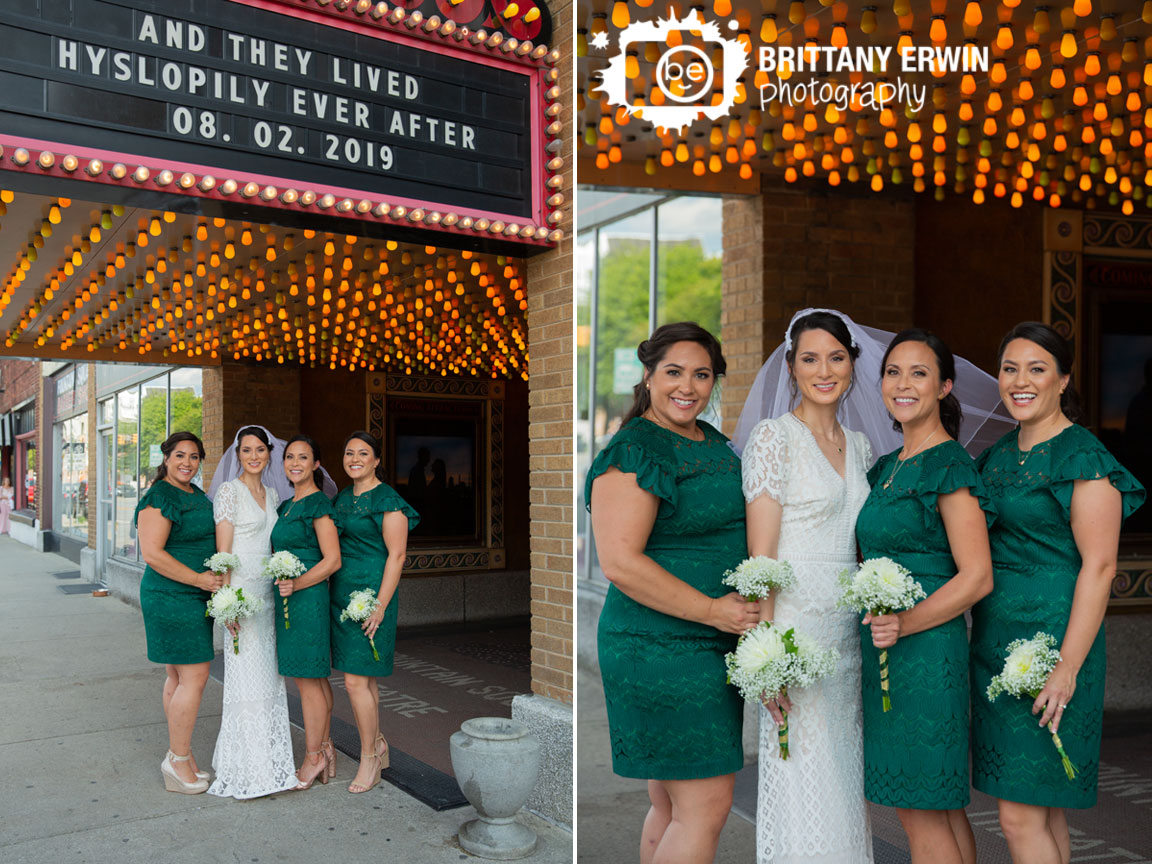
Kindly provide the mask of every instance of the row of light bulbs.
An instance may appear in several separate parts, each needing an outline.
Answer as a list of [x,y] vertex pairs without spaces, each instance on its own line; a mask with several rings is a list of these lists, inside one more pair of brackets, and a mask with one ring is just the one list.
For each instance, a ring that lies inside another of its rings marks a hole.
[[[165,248],[167,238],[158,240],[155,254],[144,253],[134,275],[126,270],[176,216],[168,212],[138,219],[136,240],[104,254],[105,262],[89,261],[90,274],[63,304],[57,296],[115,220],[125,215],[120,207],[99,213],[77,243],[62,250],[61,262],[4,337],[9,348],[31,330],[39,349],[55,338],[63,350],[110,350],[138,360],[159,351],[164,356],[269,360],[354,369],[401,368],[426,374],[527,375],[528,357],[523,313],[527,308],[521,262],[429,247],[401,249],[393,240],[379,248],[354,236],[326,238],[321,250],[305,252],[303,262],[290,261],[282,272],[268,267],[297,244],[293,234],[278,239],[268,225],[230,225],[218,218],[213,226],[224,231],[226,243],[181,260],[196,249],[189,234]],[[28,249],[40,249],[71,202],[60,198],[50,205]],[[38,256],[22,257],[0,296],[0,318],[21,280]],[[302,297],[308,308],[301,314],[288,315],[289,298]],[[237,255],[255,245],[257,254],[233,269]],[[207,241],[207,222],[196,230],[197,241]],[[120,278],[123,288],[101,292]],[[12,193],[3,192],[0,203],[11,203]],[[304,230],[304,241],[314,240],[315,231]]]
[[[877,116],[857,115],[856,123],[832,106],[770,104],[766,113],[749,107],[747,90],[738,94],[739,116],[729,120],[727,132],[714,124],[706,144],[645,130],[652,141],[644,166],[648,174],[683,163],[699,176],[735,168],[742,179],[751,179],[756,159],[770,159],[789,182],[822,173],[831,185],[867,179],[874,190],[905,182],[909,170],[917,192],[932,184],[937,198],[944,198],[947,185],[982,202],[987,192],[1020,206],[1027,197],[1057,206],[1067,199],[1095,207],[1098,198],[1132,213],[1133,201],[1152,201],[1142,188],[1152,183],[1145,167],[1152,159],[1152,146],[1145,140],[1152,115],[1152,39],[1131,35],[1131,28],[1152,22],[1152,0],[1126,16],[1107,12],[1091,21],[1092,3],[1082,0],[1059,10],[1039,6],[1022,27],[1024,42],[1017,45],[1011,18],[1018,2],[995,3],[963,2],[962,22],[967,44],[974,44],[981,27],[996,26],[991,40],[992,68],[985,82],[965,74],[955,95],[938,82],[932,89],[931,117],[884,111]],[[583,145],[594,153],[596,167],[604,171],[623,159],[622,138],[636,134],[623,127],[639,122],[602,102],[588,102],[583,88],[578,93],[578,111],[592,114],[584,128]],[[787,15],[795,31],[778,31],[776,13],[765,12],[760,31],[761,42],[789,44],[801,34],[816,45],[820,16],[806,14],[812,3],[791,2]],[[929,38],[938,44],[947,38],[948,1],[933,0]],[[912,41],[912,11],[905,0],[896,0],[893,7],[904,44]],[[833,4],[833,45],[847,26],[848,3]],[[876,6],[859,8],[859,25],[866,35],[876,30]],[[615,3],[611,21],[615,27],[629,17],[630,4]],[[974,105],[980,85],[986,87],[983,122],[976,121]],[[749,12],[738,10],[743,39],[751,50]],[[607,30],[608,14],[593,9],[592,32]],[[661,94],[641,77],[637,66],[638,91],[647,91],[655,104]],[[716,15],[732,14],[730,0],[715,0]],[[587,56],[587,34],[578,31],[577,56]],[[1060,93],[1070,89],[1062,115],[1056,105]],[[949,98],[960,97],[956,116],[949,116]],[[1024,50],[1014,65],[1007,53],[1015,47]],[[1128,33],[1113,50],[1108,50],[1122,32]],[[857,84],[863,76],[854,72],[848,79]],[[763,73],[756,73],[754,84],[763,84]],[[1020,77],[1010,86],[1009,71]],[[1046,33],[1056,41],[1041,43]],[[1058,18],[1061,33],[1051,28]],[[1042,73],[1046,56],[1051,68]],[[955,133],[954,145],[944,136]]]

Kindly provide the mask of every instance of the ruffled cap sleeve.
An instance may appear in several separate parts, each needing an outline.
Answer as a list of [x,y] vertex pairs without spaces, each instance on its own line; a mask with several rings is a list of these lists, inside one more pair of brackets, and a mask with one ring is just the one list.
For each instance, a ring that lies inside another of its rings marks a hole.
[[[175,526],[182,523],[184,513],[188,508],[187,504],[188,498],[186,493],[182,493],[169,483],[162,479],[155,482],[144,494],[137,506],[134,517],[134,524],[138,524],[138,518],[141,511],[149,507],[159,509],[161,514]],[[199,487],[192,486],[193,494],[203,494]]]
[[[420,521],[420,516],[414,508],[407,502],[391,487],[384,482],[371,491],[372,497],[370,502],[371,510],[374,514],[383,514],[389,512],[400,511],[408,518],[408,531],[413,530]],[[321,512],[316,515],[326,515]]]
[[678,494],[673,466],[666,455],[659,452],[652,442],[635,433],[634,424],[630,424],[616,435],[597,455],[588,472],[585,483],[585,508],[591,510],[591,491],[594,480],[612,467],[626,474],[635,474],[638,487],[675,506],[677,502]]
[[1081,432],[1066,436],[1067,441],[1061,441],[1058,452],[1053,452],[1052,482],[1050,490],[1059,503],[1066,517],[1071,518],[1071,504],[1076,480],[1092,480],[1106,478],[1121,493],[1123,518],[1127,518],[1145,502],[1146,489],[1107,449],[1097,438],[1085,429]]
[[745,501],[750,503],[761,496],[766,495],[779,503],[784,504],[783,493],[787,480],[789,448],[787,434],[779,419],[765,419],[753,428],[741,457],[742,467],[742,487]]
[[924,468],[918,486],[918,496],[925,509],[925,519],[937,510],[938,498],[962,488],[968,489],[984,512],[989,526],[994,522],[996,512],[994,502],[987,496],[985,487],[975,463],[957,442],[950,442],[927,452]]
[[282,518],[291,507],[291,517],[310,520],[327,516],[335,520],[335,513],[332,503],[322,491],[318,491],[293,504],[293,499],[289,498],[279,506],[278,513]]

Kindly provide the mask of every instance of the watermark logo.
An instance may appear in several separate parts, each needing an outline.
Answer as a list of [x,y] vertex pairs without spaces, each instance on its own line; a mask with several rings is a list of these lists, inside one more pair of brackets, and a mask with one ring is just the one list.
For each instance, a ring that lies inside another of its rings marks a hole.
[[[698,10],[692,10],[683,18],[678,18],[673,8],[668,19],[632,23],[619,33],[617,51],[600,75],[601,85],[593,90],[603,93],[608,102],[663,129],[681,132],[700,117],[716,120],[728,114],[735,102],[739,78],[749,66],[748,53],[740,40],[724,38],[717,23],[705,20]],[[660,91],[663,104],[653,104],[655,100],[639,101],[643,94],[634,93],[628,73],[628,55],[645,56],[650,45],[655,46],[658,57],[653,71],[652,92]],[[711,56],[721,50],[721,68],[717,71]],[[605,39],[593,41],[594,47],[608,48]],[[734,31],[739,25],[733,20],[727,24]]]

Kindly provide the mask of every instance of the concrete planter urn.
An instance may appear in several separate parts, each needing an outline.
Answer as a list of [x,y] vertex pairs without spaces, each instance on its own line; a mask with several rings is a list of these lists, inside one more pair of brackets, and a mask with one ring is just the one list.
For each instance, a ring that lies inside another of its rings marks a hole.
[[537,838],[535,832],[515,821],[515,815],[525,803],[535,786],[541,766],[540,744],[523,723],[508,718],[484,717],[466,720],[450,740],[450,753],[454,774],[463,793],[480,818],[464,823],[457,836],[462,849],[474,855],[495,860],[511,860],[531,855],[536,848]]

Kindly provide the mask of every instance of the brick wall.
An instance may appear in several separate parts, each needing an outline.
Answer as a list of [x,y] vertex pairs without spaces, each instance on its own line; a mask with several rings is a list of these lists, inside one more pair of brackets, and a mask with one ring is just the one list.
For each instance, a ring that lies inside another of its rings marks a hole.
[[206,452],[203,478],[206,485],[210,481],[223,450],[231,445],[236,431],[244,425],[258,424],[267,428],[280,438],[288,438],[300,429],[300,370],[297,366],[262,365],[227,362],[218,367],[203,370],[203,436]]
[[[36,398],[39,392],[40,382],[40,361],[9,358],[0,358],[0,378],[3,384],[3,392],[0,392],[0,415],[9,412],[15,406],[30,398]],[[15,475],[15,447],[3,447],[0,465],[0,474],[9,476],[15,486],[17,482]]]
[[721,334],[729,370],[722,395],[725,433],[732,432],[755,374],[768,354],[783,341],[783,332],[795,311],[808,306],[840,309],[861,324],[897,331],[913,322],[916,218],[913,199],[772,186],[756,197],[726,200],[724,207],[723,297]]
[[[573,636],[572,531],[573,517],[572,454],[573,386],[572,225],[570,214],[561,227],[567,236],[557,248],[528,259],[527,315],[530,358],[529,399],[529,445],[531,541],[532,692],[570,704],[573,700]],[[571,1],[549,3],[553,21],[553,46],[561,50],[561,103],[569,110],[573,102],[572,75]],[[571,132],[565,129],[565,194],[571,198],[574,183]]]

